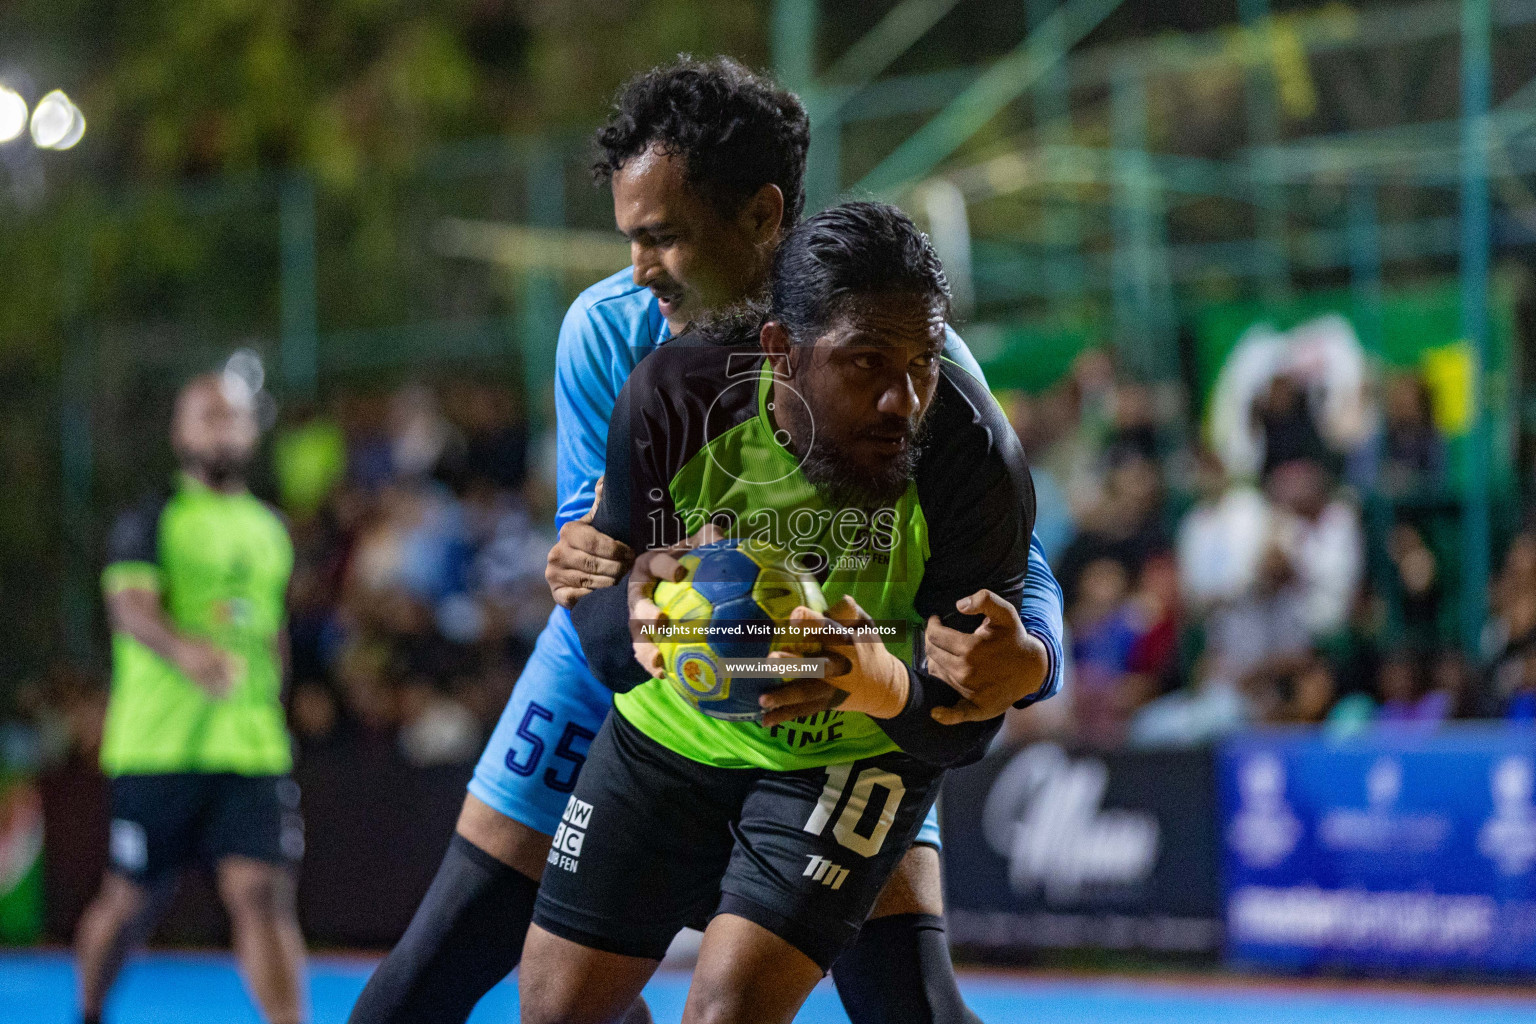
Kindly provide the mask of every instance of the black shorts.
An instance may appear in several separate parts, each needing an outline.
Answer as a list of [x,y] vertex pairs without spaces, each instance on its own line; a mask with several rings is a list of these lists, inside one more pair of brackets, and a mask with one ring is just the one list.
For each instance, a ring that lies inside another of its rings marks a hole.
[[192,862],[212,864],[227,856],[241,856],[276,864],[294,863],[302,857],[304,840],[298,786],[289,776],[246,776],[234,774],[178,773],[118,776],[111,780],[110,864],[114,870],[142,884],[154,884]]
[[660,959],[681,927],[702,927],[715,914],[728,913],[747,918],[786,940],[826,970],[856,936],[888,878],[911,845],[937,793],[941,771],[897,751],[855,762],[789,772],[711,767],[686,758],[656,743],[616,713],[610,714],[591,749],[553,840],[533,918],[545,930],[587,947],[623,955]]

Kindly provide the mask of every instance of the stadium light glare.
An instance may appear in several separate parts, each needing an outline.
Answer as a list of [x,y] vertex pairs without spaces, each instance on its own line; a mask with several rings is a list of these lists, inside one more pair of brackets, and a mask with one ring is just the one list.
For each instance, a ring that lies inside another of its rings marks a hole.
[[10,142],[17,138],[26,130],[28,122],[28,108],[25,100],[19,93],[0,85],[0,144]]
[[78,142],[84,131],[84,116],[62,90],[54,90],[43,97],[33,110],[30,125],[32,139],[39,148],[50,149],[67,149]]
[[61,140],[51,148],[61,151],[71,149],[82,139],[86,129],[86,119],[77,107],[72,106],[74,116],[69,130]]
[[221,376],[221,382],[226,398],[234,404],[248,408],[256,406],[265,382],[265,367],[259,354],[249,347],[236,350],[226,361]]

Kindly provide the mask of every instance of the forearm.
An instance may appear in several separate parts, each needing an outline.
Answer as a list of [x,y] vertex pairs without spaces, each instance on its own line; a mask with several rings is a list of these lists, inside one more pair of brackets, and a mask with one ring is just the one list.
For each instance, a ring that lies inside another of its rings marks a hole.
[[183,646],[193,639],[178,629],[160,604],[158,595],[147,591],[129,591],[114,595],[109,601],[109,616],[113,630],[125,633],[141,644],[168,661],[178,662]]
[[962,696],[938,677],[908,666],[910,687],[906,707],[892,719],[875,719],[887,736],[909,755],[927,763],[947,768],[972,763],[980,758],[1001,724],[1002,716],[983,721],[944,725],[935,721],[932,716],[933,709],[955,705]]
[[589,667],[595,678],[605,686],[620,693],[633,689],[652,678],[635,658],[628,603],[628,574],[617,585],[597,590],[580,599],[571,610],[571,617]]

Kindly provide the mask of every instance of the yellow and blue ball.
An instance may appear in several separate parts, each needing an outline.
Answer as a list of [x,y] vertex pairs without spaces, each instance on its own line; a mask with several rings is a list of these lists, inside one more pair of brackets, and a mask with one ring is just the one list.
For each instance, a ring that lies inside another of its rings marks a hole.
[[699,547],[680,558],[687,574],[681,581],[658,583],[653,598],[672,633],[658,641],[669,681],[689,703],[707,716],[732,721],[761,720],[758,698],[765,691],[784,684],[781,679],[731,676],[724,659],[765,658],[773,650],[796,650],[796,642],[784,631],[793,609],[801,605],[823,612],[828,605],[815,578],[792,568],[785,551],[751,538],[744,540],[727,539]]

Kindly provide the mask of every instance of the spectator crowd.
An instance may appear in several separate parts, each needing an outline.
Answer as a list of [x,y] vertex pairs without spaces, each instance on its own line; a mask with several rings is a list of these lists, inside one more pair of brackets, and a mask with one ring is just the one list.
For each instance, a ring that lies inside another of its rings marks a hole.
[[1062,702],[1018,715],[1010,731],[1025,735],[1051,730],[1096,746],[1198,744],[1253,724],[1322,724],[1345,733],[1383,723],[1421,727],[1464,717],[1536,718],[1536,533],[1521,532],[1505,545],[1489,588],[1490,613],[1480,643],[1469,649],[1462,639],[1458,581],[1460,502],[1430,386],[1418,372],[1397,370],[1378,383],[1361,380],[1349,409],[1342,409],[1317,375],[1278,364],[1247,385],[1247,402],[1223,436],[1219,410],[1204,433],[1191,430],[1178,395],[1124,378],[1101,351],[1081,355],[1066,379],[1043,395],[1008,394],[1004,403],[1031,459],[1039,507],[1037,530],[1064,590],[1072,663]]
[[455,381],[439,387],[411,384],[391,393],[346,395],[328,412],[302,414],[278,431],[272,448],[275,486],[295,539],[296,565],[291,589],[292,727],[301,746],[392,741],[413,764],[457,763],[476,757],[553,605],[542,572],[553,539],[553,495],[545,472],[531,471],[530,427],[512,390],[482,382]]

